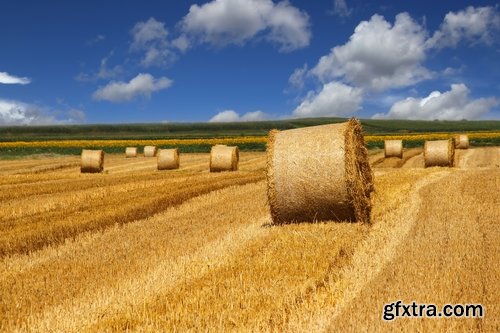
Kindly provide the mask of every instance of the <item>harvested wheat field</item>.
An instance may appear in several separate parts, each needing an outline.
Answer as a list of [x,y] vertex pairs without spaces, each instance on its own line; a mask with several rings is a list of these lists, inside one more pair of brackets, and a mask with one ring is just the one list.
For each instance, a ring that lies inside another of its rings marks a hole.
[[[157,171],[157,159],[138,158],[128,159],[122,154],[106,154],[103,173],[80,174],[80,157],[42,157],[0,162],[0,331],[38,332],[207,331],[372,332],[403,331],[496,332],[500,330],[500,253],[498,245],[500,241],[500,148],[469,148],[455,154],[455,168],[432,167],[424,168],[423,149],[405,149],[403,159],[384,159],[383,151],[371,151],[369,158],[374,171],[374,192],[371,224],[336,221],[276,225],[272,223],[266,193],[266,153],[241,152],[237,171],[209,173],[210,154],[180,154],[180,169]],[[383,320],[384,305],[398,301],[405,303],[436,304],[440,310],[444,304],[481,304],[484,308],[483,318],[396,318],[391,321]]]

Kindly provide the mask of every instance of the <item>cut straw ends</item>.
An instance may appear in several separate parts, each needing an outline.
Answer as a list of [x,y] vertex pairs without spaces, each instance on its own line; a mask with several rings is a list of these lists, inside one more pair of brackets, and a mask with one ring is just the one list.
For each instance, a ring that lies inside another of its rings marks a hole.
[[384,145],[384,154],[385,158],[391,157],[395,157],[402,158],[403,156],[403,144],[402,140],[385,140]]
[[180,161],[179,156],[179,152],[177,148],[173,149],[160,149],[157,154],[157,169],[160,170],[167,170],[178,169],[179,167]]
[[137,157],[137,148],[135,147],[127,147],[125,151],[125,156],[128,158],[133,157]]
[[103,171],[104,157],[104,150],[89,150],[83,149],[81,155],[81,173],[99,173]]
[[267,191],[273,223],[277,224],[284,223],[328,220],[370,222],[371,194],[373,190],[373,176],[369,164],[360,122],[354,118],[345,123],[325,125],[281,131],[274,130],[270,132],[267,150],[267,174],[268,186]]
[[145,146],[144,149],[144,156],[147,157],[155,157],[157,153],[157,149],[156,146]]
[[425,141],[424,146],[424,159],[425,167],[438,166],[445,166],[452,167],[454,159],[454,152],[455,148],[451,139],[449,140],[445,140]]
[[239,147],[235,146],[215,145],[211,147],[210,158],[210,172],[232,171],[236,171],[238,169],[239,157]]

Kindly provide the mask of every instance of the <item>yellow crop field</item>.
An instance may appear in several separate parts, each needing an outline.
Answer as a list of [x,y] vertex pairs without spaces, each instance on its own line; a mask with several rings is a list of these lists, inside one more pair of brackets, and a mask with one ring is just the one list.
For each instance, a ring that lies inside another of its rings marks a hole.
[[167,145],[179,146],[188,145],[197,145],[201,144],[214,145],[219,144],[232,145],[248,143],[265,143],[267,139],[265,136],[248,136],[246,137],[210,138],[194,139],[167,139],[145,140],[57,140],[35,141],[22,141],[0,142],[0,148],[19,148],[28,147],[33,148],[56,147],[64,148],[65,147],[104,147],[137,146],[143,146],[150,145],[154,146]]
[[[125,158],[124,154],[106,154],[103,174],[81,174],[79,156],[32,158],[0,161],[0,332],[235,332],[385,332],[389,331],[452,332],[498,332],[500,328],[500,250],[500,146],[456,151],[454,168],[424,168],[422,148],[405,149],[403,159],[385,159],[382,150],[370,150],[369,157],[374,173],[375,188],[371,224],[331,222],[272,225],[266,193],[266,155],[261,152],[241,152],[238,172],[209,173],[209,153],[181,154],[179,170],[157,171],[155,158]],[[483,315],[460,318],[405,317],[384,319],[386,304],[404,303],[435,304],[440,308],[447,304],[480,304],[485,309]],[[110,141],[78,141],[79,146],[132,145],[182,145],[181,141],[169,140]],[[266,140],[260,136],[206,140],[202,143],[239,143],[231,140]],[[408,140],[409,136],[365,137],[366,141],[392,138]],[[450,133],[433,134],[432,139],[448,138]],[[468,133],[471,138],[487,133]],[[20,142],[2,142],[3,147]],[[56,143],[72,145],[74,140]],[[431,138],[421,134],[418,140]]]
[[[435,132],[431,133],[408,134],[402,135],[365,135],[365,142],[375,142],[387,140],[402,140],[409,141],[432,140],[441,140],[453,138],[457,134],[448,132],[444,133]],[[462,132],[459,134],[466,134],[472,139],[485,139],[500,138],[500,132]]]
[[[267,136],[243,136],[241,137],[205,138],[195,139],[161,139],[139,140],[55,140],[33,141],[16,141],[0,142],[0,148],[40,148],[53,147],[66,148],[77,147],[81,148],[98,147],[106,148],[113,147],[142,146],[152,145],[153,146],[179,146],[202,145],[213,145],[217,144],[234,145],[252,143],[267,143]],[[449,133],[434,132],[430,133],[409,134],[397,135],[365,135],[365,142],[380,142],[386,140],[393,140],[393,139],[410,141],[433,140],[439,140],[453,138],[456,133]],[[500,138],[500,132],[460,132],[466,134],[472,139],[487,139]]]

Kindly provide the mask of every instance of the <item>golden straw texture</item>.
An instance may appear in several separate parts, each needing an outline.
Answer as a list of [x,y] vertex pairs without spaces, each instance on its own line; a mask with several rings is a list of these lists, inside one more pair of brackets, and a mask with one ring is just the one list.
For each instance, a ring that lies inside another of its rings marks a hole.
[[133,157],[137,157],[137,148],[135,147],[127,147],[125,151],[125,154],[127,158]]
[[458,149],[468,149],[469,147],[469,139],[468,135],[464,134],[460,134],[455,136],[455,148]]
[[384,145],[384,154],[385,158],[392,157],[404,158],[403,157],[403,145],[402,140],[385,140]]
[[451,139],[449,140],[445,140],[425,141],[424,148],[424,157],[425,167],[436,166],[447,166],[452,167],[454,159],[454,152],[455,148]]
[[369,164],[360,123],[355,118],[345,123],[309,127],[284,131],[270,131],[267,153],[267,162],[268,196],[273,222],[278,224],[282,223],[323,220],[370,222],[371,200],[371,193],[373,189],[373,176]]
[[215,145],[211,147],[210,160],[210,172],[232,171],[236,171],[238,169],[239,155],[239,147],[235,146]]
[[104,150],[87,150],[83,149],[81,155],[81,173],[99,173],[103,171],[104,157]]
[[156,146],[145,146],[144,149],[144,156],[147,157],[155,157],[157,153],[157,149]]
[[179,167],[180,161],[179,156],[179,152],[177,148],[173,149],[161,149],[158,151],[157,158],[157,169],[160,170],[167,170],[178,169]]

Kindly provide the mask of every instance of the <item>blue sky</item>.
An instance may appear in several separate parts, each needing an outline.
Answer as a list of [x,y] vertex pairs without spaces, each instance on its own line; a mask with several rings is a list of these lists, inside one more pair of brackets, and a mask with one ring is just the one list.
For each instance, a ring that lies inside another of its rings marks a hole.
[[0,125],[88,123],[123,123],[209,121],[237,121],[326,116],[415,119],[500,119],[500,11],[498,1],[371,1],[345,0],[323,1],[220,0],[206,1],[19,1],[1,2],[0,11]]

